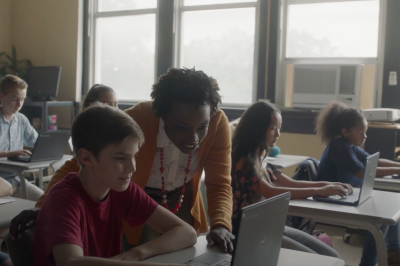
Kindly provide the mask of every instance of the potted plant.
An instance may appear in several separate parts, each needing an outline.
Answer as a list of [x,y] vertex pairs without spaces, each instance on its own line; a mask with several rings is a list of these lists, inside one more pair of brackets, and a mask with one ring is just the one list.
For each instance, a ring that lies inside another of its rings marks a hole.
[[10,55],[4,52],[0,52],[0,59],[4,58],[5,56],[6,61],[0,61],[0,79],[2,79],[5,75],[10,74],[15,75],[25,80],[30,66],[32,65],[30,60],[18,60],[17,58],[16,49],[14,45],[12,48],[12,54]]

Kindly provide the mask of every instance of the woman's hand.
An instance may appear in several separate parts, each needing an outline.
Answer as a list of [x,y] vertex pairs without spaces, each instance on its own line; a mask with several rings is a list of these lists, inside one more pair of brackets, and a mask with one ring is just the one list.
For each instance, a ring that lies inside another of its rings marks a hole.
[[206,238],[208,242],[208,245],[211,247],[216,243],[220,245],[221,250],[224,252],[229,252],[231,255],[233,251],[233,242],[235,238],[235,236],[228,231],[225,227],[221,226],[215,226],[214,228],[210,230],[210,232],[207,236]]
[[348,195],[347,190],[342,185],[338,184],[332,184],[322,187],[318,188],[317,191],[317,196],[324,197],[326,197],[332,195],[338,195],[343,197],[344,196]]

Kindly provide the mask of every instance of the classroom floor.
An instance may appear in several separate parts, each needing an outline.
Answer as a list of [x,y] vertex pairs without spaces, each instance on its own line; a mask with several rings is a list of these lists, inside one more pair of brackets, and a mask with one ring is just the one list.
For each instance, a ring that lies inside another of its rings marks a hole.
[[316,230],[322,230],[331,237],[332,243],[333,248],[339,253],[340,257],[345,263],[346,266],[358,266],[359,264],[362,252],[362,247],[364,242],[365,236],[362,232],[357,232],[352,234],[350,241],[348,244],[343,241],[343,236],[347,228],[341,227],[322,224],[317,224]]

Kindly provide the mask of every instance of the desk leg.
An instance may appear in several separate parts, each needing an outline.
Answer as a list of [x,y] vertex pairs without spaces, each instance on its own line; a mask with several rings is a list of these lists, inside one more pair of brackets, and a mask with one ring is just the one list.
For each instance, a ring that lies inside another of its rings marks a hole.
[[380,230],[380,226],[378,225],[365,223],[363,226],[366,229],[373,235],[375,241],[377,252],[378,265],[381,266],[387,266],[387,253],[385,239],[382,234]]
[[39,184],[39,188],[43,190],[43,169],[41,168],[39,169],[38,180]]
[[17,173],[20,178],[21,184],[22,194],[24,199],[28,199],[27,194],[26,181],[24,176],[23,171],[17,171]]

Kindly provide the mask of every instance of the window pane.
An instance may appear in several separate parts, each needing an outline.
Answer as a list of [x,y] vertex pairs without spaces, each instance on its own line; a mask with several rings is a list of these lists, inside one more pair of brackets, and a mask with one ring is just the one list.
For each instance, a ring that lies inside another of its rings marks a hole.
[[95,59],[95,82],[104,84],[110,86],[116,91],[118,99],[127,100],[141,100],[150,99],[151,87],[155,80],[155,62],[155,14],[145,15],[96,19],[96,39],[95,48],[96,52]]
[[379,1],[352,1],[350,2],[300,4],[289,5],[288,10],[286,57],[377,57],[379,14]]
[[98,2],[98,11],[102,12],[107,11],[112,11],[131,10],[137,9],[156,8],[157,6],[157,0],[97,0]]
[[182,24],[181,55],[180,66],[191,68],[194,67],[217,79],[221,90],[220,93],[223,97],[223,103],[251,103],[252,99],[252,82],[254,50],[255,18],[255,8],[186,12],[183,13]]
[[219,4],[236,3],[251,2],[255,2],[258,0],[184,0],[184,6],[189,6],[204,5]]

